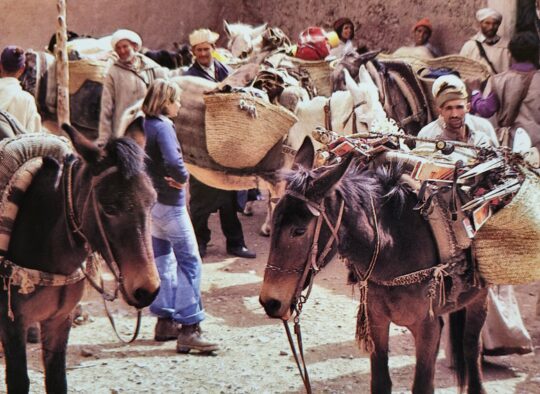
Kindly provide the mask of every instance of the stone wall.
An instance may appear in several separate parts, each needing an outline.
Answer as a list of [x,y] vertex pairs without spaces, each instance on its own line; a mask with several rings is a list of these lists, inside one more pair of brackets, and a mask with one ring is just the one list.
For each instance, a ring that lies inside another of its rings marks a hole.
[[[68,28],[83,35],[102,36],[108,34],[121,27],[133,29],[141,34],[145,46],[153,48],[171,48],[173,41],[186,42],[190,30],[206,25],[222,33],[222,19],[232,22],[240,21],[254,24],[266,21],[271,25],[280,27],[294,39],[301,30],[310,25],[321,25],[329,28],[334,20],[346,15],[355,21],[358,40],[372,48],[381,48],[385,50],[393,50],[410,42],[411,34],[410,29],[420,17],[430,17],[435,28],[433,43],[447,53],[457,52],[466,38],[474,33],[474,14],[476,9],[486,5],[487,0],[369,0],[360,1],[340,0],[330,1],[312,0],[153,0],[68,0]],[[56,9],[56,0],[2,0],[2,12],[0,16],[0,47],[13,43],[26,48],[44,48],[55,29]]]

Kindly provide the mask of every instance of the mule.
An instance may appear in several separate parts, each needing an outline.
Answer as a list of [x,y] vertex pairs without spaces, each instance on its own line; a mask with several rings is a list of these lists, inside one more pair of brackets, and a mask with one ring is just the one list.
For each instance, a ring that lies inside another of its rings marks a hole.
[[[19,210],[12,232],[8,250],[2,261],[2,266],[7,261],[24,268],[58,275],[67,276],[77,271],[92,250],[100,253],[118,280],[120,292],[127,303],[136,308],[146,307],[153,301],[159,290],[159,277],[153,258],[150,229],[150,209],[156,199],[156,194],[144,169],[144,151],[131,139],[124,138],[110,141],[104,149],[100,149],[69,126],[63,125],[64,129],[69,135],[78,155],[67,157],[63,163],[46,157],[25,194],[15,195]],[[25,393],[29,391],[26,351],[26,333],[28,325],[40,321],[46,392],[51,393],[67,393],[66,366],[66,351],[71,322],[70,313],[83,296],[84,280],[57,286],[38,284],[30,294],[19,294],[23,287],[11,286],[11,279],[2,278],[7,286],[0,289],[0,333],[5,355],[7,389],[9,393]]]
[[379,60],[375,58],[381,51],[372,51],[361,54],[354,52],[346,55],[336,63],[331,75],[333,91],[345,90],[345,79],[343,70],[347,70],[354,79],[360,80],[361,76],[359,72],[360,67],[364,66],[379,90],[379,98],[387,114],[409,135],[417,135],[419,131],[437,116],[432,112],[428,97],[432,94],[417,80],[415,73],[408,64],[398,60]]
[[170,69],[175,69],[183,67],[188,67],[192,65],[193,61],[193,56],[191,52],[189,44],[179,44],[178,42],[174,42],[174,51],[165,50],[165,49],[156,50],[148,49],[144,50],[144,55],[150,58],[160,65],[166,67]]
[[224,20],[224,30],[229,40],[227,44],[227,48],[232,54],[236,58],[244,59],[261,51],[262,47],[262,36],[267,27],[266,23],[256,27],[241,23],[237,23],[231,24]]
[[[357,339],[370,351],[371,373],[371,392],[376,393],[390,393],[392,385],[388,366],[389,336],[390,322],[406,327],[413,333],[416,349],[416,363],[412,393],[433,393],[435,366],[443,322],[440,316],[449,312],[453,354],[460,391],[467,381],[469,393],[483,393],[480,359],[480,332],[485,320],[487,289],[475,285],[473,268],[465,263],[443,272],[436,270],[439,263],[438,250],[429,224],[418,211],[412,209],[418,202],[416,195],[401,182],[403,170],[398,166],[368,166],[363,162],[350,158],[335,166],[309,170],[313,163],[313,152],[303,146],[298,155],[296,165],[298,169],[288,176],[288,189],[275,208],[269,255],[260,295],[260,302],[269,317],[288,320],[303,290],[309,285],[317,271],[324,268],[337,253],[346,260],[350,271],[349,280],[360,284],[361,301],[357,321]],[[407,283],[398,283],[395,279],[406,277],[414,279]],[[431,297],[447,299],[440,302]],[[464,250],[463,259],[469,258]]]

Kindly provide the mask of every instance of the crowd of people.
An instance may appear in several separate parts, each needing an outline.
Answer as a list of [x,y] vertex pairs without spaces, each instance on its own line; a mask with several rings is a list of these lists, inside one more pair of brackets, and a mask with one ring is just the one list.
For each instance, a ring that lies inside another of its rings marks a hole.
[[[256,253],[247,247],[238,214],[240,210],[237,192],[212,188],[187,173],[173,120],[180,109],[181,88],[169,81],[172,76],[187,75],[221,83],[232,70],[213,56],[219,34],[207,29],[194,30],[188,37],[195,63],[186,70],[173,70],[163,67],[141,54],[142,41],[138,33],[121,28],[112,35],[111,44],[116,56],[104,79],[97,145],[103,145],[112,137],[118,137],[120,119],[125,110],[143,98],[145,148],[148,158],[147,168],[159,198],[152,210],[152,235],[154,255],[162,283],[160,293],[149,309],[157,316],[155,339],[159,341],[177,340],[177,352],[201,351],[210,352],[218,349],[218,345],[204,338],[200,327],[205,315],[200,289],[202,260],[205,256],[211,237],[208,221],[211,214],[218,211],[222,231],[226,240],[226,251],[231,255],[243,258],[256,258]],[[492,75],[484,89],[478,80],[463,81],[457,75],[445,75],[435,81],[432,93],[439,112],[439,118],[423,128],[418,136],[447,140],[462,141],[477,145],[511,145],[518,127],[526,131],[534,147],[540,149],[540,82],[538,37],[531,32],[522,32],[509,39],[497,35],[503,16],[493,9],[485,8],[475,13],[480,31],[463,44],[460,54],[486,65]],[[484,332],[485,354],[527,353],[532,349],[531,339],[520,318],[516,300],[509,285],[490,290],[490,311]],[[25,67],[24,50],[15,46],[8,46],[2,51],[0,59],[0,109],[16,119],[28,133],[41,131],[41,120],[33,97],[22,89],[18,80]],[[295,55],[308,61],[329,56],[340,57],[355,50],[355,25],[350,18],[339,18],[333,25],[333,35],[319,28],[310,28],[301,33]],[[417,57],[439,57],[442,52],[430,42],[434,29],[429,18],[422,18],[411,28],[414,46],[400,48],[394,54],[398,56],[412,49]],[[189,213],[186,192],[189,184]],[[504,310],[513,312],[505,315]]]

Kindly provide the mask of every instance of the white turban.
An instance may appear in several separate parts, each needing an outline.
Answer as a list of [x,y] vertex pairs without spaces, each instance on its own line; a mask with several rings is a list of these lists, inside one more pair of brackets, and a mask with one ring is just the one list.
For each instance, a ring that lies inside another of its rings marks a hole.
[[476,16],[477,21],[480,22],[488,18],[492,18],[498,22],[500,23],[501,22],[503,17],[501,13],[491,8],[482,8],[477,11]]
[[464,83],[460,78],[452,74],[439,76],[434,82],[432,88],[432,93],[438,108],[445,104],[447,101],[459,99],[467,99],[468,95],[466,87]]
[[189,36],[189,42],[192,47],[199,44],[204,43],[215,44],[219,37],[219,34],[212,31],[208,29],[200,29],[192,32]]
[[133,43],[137,46],[136,51],[140,50],[142,46],[142,40],[140,36],[136,33],[130,30],[124,29],[120,29],[113,34],[111,38],[111,45],[113,49],[115,48],[117,43],[122,40],[127,40]]

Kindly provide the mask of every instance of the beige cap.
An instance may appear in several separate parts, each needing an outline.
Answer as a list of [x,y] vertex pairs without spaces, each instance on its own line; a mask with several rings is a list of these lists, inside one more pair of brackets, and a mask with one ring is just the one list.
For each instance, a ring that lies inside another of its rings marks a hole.
[[449,74],[451,75],[444,75],[437,78],[434,82],[432,88],[432,93],[438,107],[442,107],[446,102],[450,100],[461,99],[467,99],[468,95],[466,87],[464,83],[460,78],[455,75]]
[[140,50],[142,46],[142,40],[140,36],[136,33],[130,30],[124,29],[119,29],[112,35],[111,40],[111,45],[113,49],[115,48],[117,43],[122,40],[127,40],[133,43],[137,46],[136,51]]
[[204,43],[215,44],[219,37],[219,34],[212,31],[208,29],[199,29],[192,32],[189,36],[189,42],[192,47],[199,44]]

